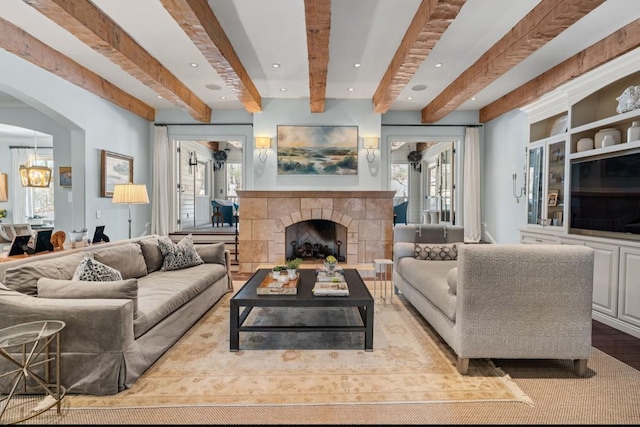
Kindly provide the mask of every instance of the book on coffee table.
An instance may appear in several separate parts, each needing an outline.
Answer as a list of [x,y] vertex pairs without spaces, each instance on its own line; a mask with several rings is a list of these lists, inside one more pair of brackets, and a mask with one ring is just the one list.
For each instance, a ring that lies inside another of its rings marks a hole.
[[334,275],[330,275],[327,271],[323,270],[317,270],[317,282],[343,282],[345,281],[344,276],[342,273],[337,271],[332,274]]
[[316,296],[349,296],[349,290],[346,282],[316,282],[312,293]]

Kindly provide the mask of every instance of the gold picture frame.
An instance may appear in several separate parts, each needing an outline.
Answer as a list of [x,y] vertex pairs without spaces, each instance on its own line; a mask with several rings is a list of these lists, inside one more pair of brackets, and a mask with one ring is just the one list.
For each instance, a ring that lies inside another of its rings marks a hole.
[[549,191],[548,196],[548,206],[557,206],[558,198],[558,191],[554,191]]
[[58,170],[59,172],[59,183],[60,187],[63,187],[68,188],[72,187],[72,168],[67,166],[60,166]]
[[128,156],[104,150],[101,150],[101,197],[113,197],[114,186],[117,184],[127,184],[133,182],[133,157]]

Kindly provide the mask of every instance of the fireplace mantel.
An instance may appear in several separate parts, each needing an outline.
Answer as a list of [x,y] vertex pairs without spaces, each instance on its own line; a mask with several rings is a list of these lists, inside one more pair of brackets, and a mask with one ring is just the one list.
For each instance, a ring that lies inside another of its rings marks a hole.
[[261,264],[284,264],[286,254],[285,227],[305,220],[318,219],[330,220],[347,227],[347,245],[346,264],[373,263],[373,258],[391,258],[393,232],[393,191],[265,191],[239,190],[239,233],[240,249],[239,254],[240,272],[252,272]]

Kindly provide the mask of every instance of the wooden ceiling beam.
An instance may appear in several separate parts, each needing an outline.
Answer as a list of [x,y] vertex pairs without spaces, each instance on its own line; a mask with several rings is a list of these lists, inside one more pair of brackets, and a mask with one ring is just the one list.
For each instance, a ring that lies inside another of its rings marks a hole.
[[533,9],[502,38],[488,50],[470,67],[466,70],[428,105],[422,111],[422,123],[435,123],[457,108],[495,80],[535,52],[544,45],[604,2],[606,0],[543,0]]
[[466,0],[423,0],[420,5],[398,48],[376,90],[372,99],[375,113],[386,113],[419,68],[443,34],[456,17]]
[[228,86],[236,95],[247,111],[251,113],[262,111],[261,102],[261,96],[249,76],[222,27],[206,0],[160,0],[165,8],[185,32]]
[[304,0],[306,28],[309,70],[310,104],[311,113],[319,113],[324,112],[325,106],[326,89],[329,57],[329,45],[331,21],[331,0]]
[[155,121],[155,109],[130,95],[91,71],[50,47],[4,19],[0,18],[0,47],[30,62],[35,65],[56,75],[72,83],[149,121]]
[[614,32],[608,36],[528,82],[481,109],[479,116],[479,122],[484,123],[497,117],[504,113],[523,106],[535,100],[565,83],[582,75],[624,54],[640,47],[640,19],[639,19]]
[[211,109],[143,48],[109,17],[87,0],[23,0],[28,4],[60,26],[68,31],[94,50],[102,54],[138,80],[175,105],[188,111],[192,117],[201,122],[210,122]]

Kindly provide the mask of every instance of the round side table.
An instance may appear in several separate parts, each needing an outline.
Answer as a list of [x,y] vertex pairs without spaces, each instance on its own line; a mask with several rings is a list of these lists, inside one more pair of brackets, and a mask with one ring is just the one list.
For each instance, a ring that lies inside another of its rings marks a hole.
[[[66,325],[63,321],[53,320],[44,320],[20,324],[5,328],[0,330],[0,355],[11,363],[12,370],[0,373],[0,378],[10,378],[9,382],[13,381],[10,390],[0,390],[0,422],[10,424],[21,422],[36,416],[57,405],[57,413],[61,413],[61,401],[67,390],[60,384],[61,376],[60,353],[61,355],[60,333]],[[27,394],[27,385],[40,386],[45,392],[45,398],[40,400],[32,407],[34,401],[33,396],[25,397],[21,394],[15,395],[22,381],[22,394]],[[51,366],[55,369],[55,383],[51,383]],[[50,355],[50,346],[55,341],[55,355]],[[19,352],[21,356],[15,356]]]

